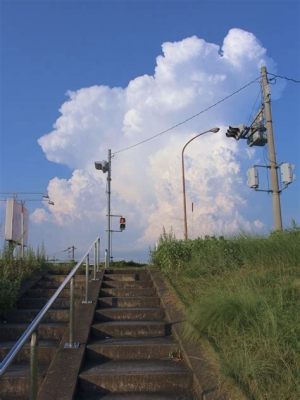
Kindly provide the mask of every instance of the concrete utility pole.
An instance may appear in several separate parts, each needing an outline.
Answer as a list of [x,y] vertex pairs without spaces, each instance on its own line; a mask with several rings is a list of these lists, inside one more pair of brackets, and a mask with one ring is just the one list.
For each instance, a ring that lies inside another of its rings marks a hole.
[[263,94],[264,106],[263,111],[264,109],[265,124],[267,132],[268,155],[270,166],[271,182],[272,196],[274,223],[275,230],[282,230],[282,218],[281,213],[280,194],[278,178],[276,156],[274,139],[273,134],[272,118],[271,105],[271,98],[267,75],[267,71],[265,66],[261,66],[261,79]]
[[110,264],[111,243],[111,149],[109,149],[108,152],[108,165],[107,186],[107,202],[108,200],[107,207],[107,251],[106,268],[109,268]]

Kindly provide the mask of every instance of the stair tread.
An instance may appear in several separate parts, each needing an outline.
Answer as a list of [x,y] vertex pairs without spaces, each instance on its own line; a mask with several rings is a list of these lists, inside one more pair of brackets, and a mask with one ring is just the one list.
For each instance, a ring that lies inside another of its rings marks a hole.
[[154,296],[101,296],[98,298],[99,300],[106,299],[104,300],[113,299],[129,300],[134,299],[134,300],[141,299],[157,299],[157,295],[152,295]]
[[[0,328],[3,327],[20,328],[24,327],[25,329],[29,324],[30,323],[14,322],[10,322],[6,323],[0,323]],[[39,324],[39,326],[44,325],[51,325],[52,327],[59,326],[65,326],[66,324],[66,322],[61,322],[57,321],[59,322],[43,322]]]
[[[95,395],[89,398],[89,400],[146,400],[192,400],[193,398],[191,394],[185,393],[178,393],[176,390],[176,393],[152,393],[142,392],[136,393],[132,392],[122,393],[112,393],[105,395]],[[80,395],[78,399],[81,399]],[[86,396],[81,398],[85,398],[86,400]]]
[[[58,340],[54,340],[46,339],[48,340],[39,339],[38,343],[38,347],[55,347],[59,344]],[[11,348],[16,342],[17,341],[0,341],[0,349]],[[30,347],[30,343],[28,342],[22,347]]]
[[98,327],[100,328],[104,326],[146,326],[144,325],[150,326],[165,325],[168,323],[165,321],[152,321],[145,320],[142,321],[138,320],[134,321],[130,320],[118,320],[116,321],[109,321],[94,323],[93,322],[92,327],[96,328]]
[[101,340],[94,340],[87,345],[87,348],[91,348],[91,349],[104,346],[121,346],[119,345],[128,346],[149,346],[147,345],[156,346],[161,346],[167,344],[174,345],[175,343],[171,337],[167,336],[165,337],[156,337],[134,338],[109,338]]
[[112,360],[101,364],[97,363],[87,364],[84,370],[80,374],[80,378],[87,378],[91,376],[117,375],[140,375],[151,374],[160,375],[164,373],[169,374],[191,374],[190,370],[181,362],[177,362],[169,360],[120,360],[116,361]]
[[109,307],[111,308],[108,307],[104,308],[98,308],[97,307],[96,312],[116,312],[125,311],[123,312],[130,311],[159,311],[162,309],[159,307]]
[[[27,363],[17,363],[9,366],[5,372],[5,374],[0,378],[0,382],[3,379],[23,377],[29,377],[30,371],[30,365]],[[39,363],[39,366],[38,371],[39,375],[43,375],[46,371],[48,367],[48,365]]]

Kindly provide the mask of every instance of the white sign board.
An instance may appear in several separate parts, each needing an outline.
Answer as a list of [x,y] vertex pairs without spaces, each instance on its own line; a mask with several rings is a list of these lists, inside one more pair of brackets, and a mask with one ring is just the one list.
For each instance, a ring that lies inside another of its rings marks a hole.
[[23,239],[23,245],[27,247],[28,235],[28,211],[23,204],[19,202],[15,199],[7,199],[6,204],[5,234],[5,240],[12,241],[18,244],[22,244],[22,237]]

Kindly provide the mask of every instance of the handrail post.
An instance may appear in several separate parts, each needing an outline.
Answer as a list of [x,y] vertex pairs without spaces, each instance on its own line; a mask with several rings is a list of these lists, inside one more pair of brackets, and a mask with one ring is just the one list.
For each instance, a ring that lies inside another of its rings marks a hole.
[[74,342],[74,334],[75,316],[74,297],[74,277],[72,277],[70,281],[70,300],[69,319],[69,342],[64,344],[64,348],[78,348],[80,343]]
[[89,254],[87,254],[86,259],[86,270],[85,279],[85,300],[81,303],[85,304],[89,304],[92,302],[88,300],[89,290]]
[[94,259],[93,274],[93,279],[91,280],[96,281],[99,280],[96,277],[97,260],[97,240],[94,244]]
[[105,269],[107,269],[108,263],[108,252],[106,248],[105,250]]
[[100,236],[97,240],[97,272],[99,272],[100,262]]
[[37,398],[38,386],[38,367],[37,340],[37,335],[36,331],[34,331],[31,336],[30,353],[30,390],[29,399],[32,400],[36,400]]

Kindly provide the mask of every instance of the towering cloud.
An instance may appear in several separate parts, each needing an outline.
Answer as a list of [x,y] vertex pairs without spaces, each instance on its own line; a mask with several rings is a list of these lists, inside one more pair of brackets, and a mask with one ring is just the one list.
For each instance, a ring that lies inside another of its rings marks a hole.
[[[239,29],[230,29],[221,47],[194,36],[178,42],[167,42],[162,44],[162,54],[157,57],[154,75],[142,75],[129,82],[126,88],[114,88],[98,85],[68,93],[68,99],[60,108],[60,114],[51,131],[38,140],[48,160],[69,166],[74,172],[68,180],[55,177],[49,182],[48,191],[56,205],[47,212],[37,209],[31,217],[36,224],[46,220],[52,231],[56,229],[64,232],[72,237],[78,235],[78,228],[84,223],[87,242],[92,239],[92,235],[100,229],[103,234],[105,227],[106,202],[105,195],[105,175],[94,169],[94,160],[106,159],[108,147],[115,153],[112,165],[113,212],[127,216],[128,231],[114,238],[120,252],[145,250],[156,241],[164,226],[167,230],[172,228],[178,238],[183,236],[182,205],[181,152],[183,145],[195,134],[215,126],[222,128],[220,133],[210,133],[192,142],[185,151],[188,215],[191,235],[196,236],[207,234],[223,234],[260,227],[261,222],[248,220],[245,212],[246,196],[245,178],[241,173],[241,167],[249,155],[235,142],[226,138],[223,132],[228,124],[247,122],[253,101],[259,90],[259,85],[255,84],[218,106],[171,131],[135,148],[122,152],[117,151],[145,139],[179,122],[209,106],[259,75],[260,64],[273,64],[266,56],[266,51],[252,34]],[[195,209],[191,213],[192,202]]]

